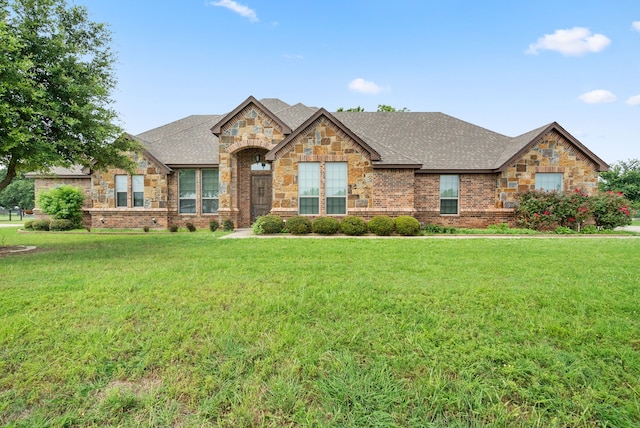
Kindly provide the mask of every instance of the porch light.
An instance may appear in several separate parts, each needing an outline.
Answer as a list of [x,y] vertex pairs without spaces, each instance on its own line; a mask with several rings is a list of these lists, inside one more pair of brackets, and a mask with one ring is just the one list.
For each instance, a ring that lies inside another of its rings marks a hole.
[[103,225],[105,222],[105,220],[103,216],[101,219],[100,217],[100,221]]
[[255,157],[255,159],[256,163],[260,163],[261,159],[261,158],[260,154],[256,154]]
[[158,222],[157,221],[156,218],[152,218],[152,221],[154,225]]

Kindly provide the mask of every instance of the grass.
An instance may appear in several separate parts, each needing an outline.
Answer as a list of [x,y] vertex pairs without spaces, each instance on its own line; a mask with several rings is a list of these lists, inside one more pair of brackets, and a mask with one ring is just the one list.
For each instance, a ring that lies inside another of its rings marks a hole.
[[640,219],[633,219],[631,225],[636,226],[640,226]]
[[18,426],[494,426],[623,427],[640,425],[640,292],[638,284],[639,238],[489,239],[458,240],[418,239],[214,239],[211,234],[91,235],[16,234],[15,229],[0,229],[7,244],[37,245],[41,252],[0,258],[0,425]]

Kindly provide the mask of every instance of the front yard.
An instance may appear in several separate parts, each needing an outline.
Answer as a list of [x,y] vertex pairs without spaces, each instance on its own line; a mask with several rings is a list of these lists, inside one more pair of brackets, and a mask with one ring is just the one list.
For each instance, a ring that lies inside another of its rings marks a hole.
[[38,253],[0,258],[0,425],[21,426],[297,426],[601,426],[637,426],[640,422],[640,290],[638,286],[640,238],[459,240],[419,239],[216,239],[209,233],[123,235],[61,234],[19,234],[13,229],[0,230],[4,245],[37,245]]

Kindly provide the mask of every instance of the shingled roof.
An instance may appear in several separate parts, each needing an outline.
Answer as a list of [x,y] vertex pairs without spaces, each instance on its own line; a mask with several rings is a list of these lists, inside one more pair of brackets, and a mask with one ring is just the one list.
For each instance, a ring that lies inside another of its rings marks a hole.
[[[381,157],[373,163],[377,167],[407,167],[429,172],[451,171],[494,172],[503,169],[545,133],[554,129],[562,134],[597,165],[600,170],[607,170],[607,164],[591,152],[556,123],[548,124],[516,137],[509,137],[439,112],[340,112],[330,113],[322,111],[332,117]],[[191,116],[143,133],[136,136],[155,157],[169,167],[192,166],[210,166],[218,164],[218,138],[210,132],[217,129],[239,109],[252,102],[258,103],[293,132],[321,110],[300,104],[290,105],[276,98],[264,98],[259,101],[250,97],[233,112],[221,115],[205,115]]]

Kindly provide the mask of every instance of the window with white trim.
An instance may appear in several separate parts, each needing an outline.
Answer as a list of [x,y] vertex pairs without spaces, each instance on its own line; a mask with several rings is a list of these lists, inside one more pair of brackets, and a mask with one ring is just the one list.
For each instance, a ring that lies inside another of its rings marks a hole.
[[440,175],[440,214],[450,215],[454,214],[458,214],[459,190],[459,175]]
[[559,192],[563,190],[563,173],[535,173],[535,189],[545,191],[557,191]]
[[203,169],[201,172],[201,210],[203,214],[214,213],[218,212],[219,202],[219,178],[218,169]]
[[132,175],[132,185],[133,203],[133,207],[144,207],[144,175]]
[[115,178],[116,205],[116,207],[128,207],[128,179],[127,175],[116,175]]
[[179,213],[196,213],[196,169],[185,169],[179,171],[178,177],[179,197]]
[[298,177],[299,199],[299,214],[307,214],[308,215],[319,214],[320,188],[320,163],[316,162],[300,162],[298,165]]
[[334,214],[335,215],[346,214],[347,208],[347,162],[327,162],[325,170],[325,186],[326,208],[326,215]]

